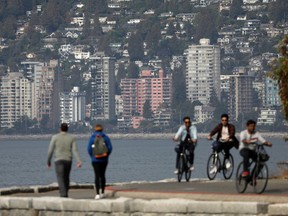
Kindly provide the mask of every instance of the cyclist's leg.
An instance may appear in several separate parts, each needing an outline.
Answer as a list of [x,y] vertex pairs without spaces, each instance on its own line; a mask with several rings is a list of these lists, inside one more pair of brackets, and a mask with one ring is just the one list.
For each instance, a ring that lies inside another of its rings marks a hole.
[[[253,169],[252,174],[253,174],[257,165],[257,155],[256,151],[254,151],[250,150],[250,157],[255,163],[255,165]],[[258,173],[260,170],[262,169],[258,170]],[[258,174],[257,172],[256,177]]]
[[225,159],[229,158],[230,150],[230,149],[234,147],[234,142],[229,142],[231,141],[224,143],[225,144],[224,147],[224,157]]
[[179,164],[180,150],[180,145],[178,145],[180,144],[176,145],[175,149],[176,155],[176,168],[177,170],[179,166],[178,162]]
[[176,155],[176,170],[178,170],[179,165],[180,153],[182,152],[183,144],[182,142],[175,147]]
[[250,151],[252,151],[246,148],[244,148],[240,150],[240,154],[243,158],[243,173],[245,176],[249,174],[249,167]]

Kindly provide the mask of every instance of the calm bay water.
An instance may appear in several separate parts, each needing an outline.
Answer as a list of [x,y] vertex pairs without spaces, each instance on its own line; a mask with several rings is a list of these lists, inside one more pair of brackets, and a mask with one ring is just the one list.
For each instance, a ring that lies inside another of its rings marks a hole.
[[[152,181],[175,178],[174,172],[175,168],[175,154],[174,149],[175,143],[167,139],[142,139],[116,140],[112,140],[113,150],[107,170],[107,182],[111,183],[137,181]],[[54,163],[52,169],[48,169],[46,165],[47,155],[49,140],[35,140],[31,141],[25,140],[0,141],[0,188],[14,186],[43,185],[50,184],[56,182]],[[86,147],[88,140],[77,140],[80,155],[84,165],[81,169],[77,169],[74,162],[71,174],[71,181],[79,183],[93,183],[94,176]],[[268,138],[268,140],[273,142],[273,148],[266,148],[271,157],[268,163],[270,175],[274,175],[278,174],[277,162],[288,160],[287,151],[288,153],[288,143],[282,139]],[[192,174],[192,178],[207,178],[206,173],[206,165],[208,157],[211,152],[210,142],[205,139],[200,139],[195,152],[195,170]],[[234,155],[235,164],[239,163],[241,159],[237,150],[235,148],[230,152]],[[223,178],[222,174],[218,174],[217,178]]]

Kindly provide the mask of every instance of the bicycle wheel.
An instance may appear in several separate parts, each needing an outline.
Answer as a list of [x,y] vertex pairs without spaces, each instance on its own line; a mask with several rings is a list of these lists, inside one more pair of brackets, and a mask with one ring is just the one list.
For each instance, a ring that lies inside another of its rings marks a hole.
[[236,184],[236,188],[239,194],[240,193],[244,193],[247,187],[247,178],[242,177],[243,167],[243,162],[241,162],[238,166],[236,173],[236,178],[235,182]]
[[184,160],[183,156],[181,156],[179,157],[178,170],[178,175],[177,173],[178,182],[181,182],[184,169]]
[[187,157],[185,161],[186,161],[185,165],[186,163],[185,170],[185,176],[186,182],[189,182],[191,175],[192,171],[191,173],[190,166],[191,166],[188,160],[187,161]]
[[260,163],[262,162],[256,164],[255,170],[254,170],[251,182],[253,186],[254,192],[258,194],[259,194],[263,193],[266,188],[268,181],[268,168],[266,164],[267,163]]
[[212,180],[216,177],[218,170],[219,166],[220,168],[220,163],[219,158],[215,155],[217,154],[213,153],[209,156],[207,164],[207,175],[210,180]]
[[234,169],[234,160],[232,155],[230,154],[229,153],[229,157],[224,159],[223,170],[223,175],[225,179],[230,179],[233,173]]

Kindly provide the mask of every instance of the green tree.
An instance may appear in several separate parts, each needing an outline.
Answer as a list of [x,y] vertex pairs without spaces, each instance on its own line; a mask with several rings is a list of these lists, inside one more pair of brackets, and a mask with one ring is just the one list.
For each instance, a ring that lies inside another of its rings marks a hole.
[[146,100],[143,106],[143,116],[145,119],[149,119],[152,118],[151,104],[150,100]]
[[108,56],[112,56],[112,51],[110,45],[110,39],[109,35],[103,35],[100,39],[98,44],[99,44],[98,48],[100,52],[101,51],[106,52],[104,53]]
[[239,15],[243,15],[244,14],[244,10],[242,9],[243,1],[244,0],[232,0],[232,3],[230,9],[230,18],[232,19],[236,19]]
[[142,60],[144,56],[143,40],[141,36],[137,31],[136,33],[132,34],[130,38],[129,37],[128,46],[128,51],[130,58],[131,61],[140,60]]
[[173,109],[177,109],[178,105],[184,103],[182,102],[186,101],[186,92],[185,74],[185,67],[183,66],[179,68],[177,68],[175,69],[172,74],[172,84],[173,92],[172,103],[172,107]]
[[218,20],[219,16],[218,12],[215,8],[211,7],[207,7],[207,8],[200,9],[199,13],[196,15],[195,20],[196,31],[194,39],[197,43],[201,38],[209,38],[213,44],[217,42],[218,34],[217,25],[218,27]]
[[16,22],[17,22],[15,17],[14,16],[10,16],[8,17],[7,17],[1,25],[1,34],[0,32],[1,37],[5,38],[14,39],[15,39],[16,28],[17,28]]
[[285,119],[288,120],[288,81],[287,83],[288,77],[288,36],[286,36],[279,44],[278,53],[279,51],[280,56],[277,60],[272,66],[272,70],[268,75],[273,79],[277,81],[279,86],[279,93],[282,103],[284,114]]
[[128,67],[127,70],[127,77],[130,78],[138,78],[139,76],[139,69],[138,65],[134,64],[136,63],[131,62]]
[[120,95],[121,94],[121,90],[120,86],[121,80],[125,78],[126,76],[126,72],[124,64],[120,63],[122,64],[119,64],[118,71],[116,77],[116,94]]
[[270,15],[270,19],[272,19],[276,24],[280,22],[286,22],[288,18],[288,14],[287,10],[288,6],[288,1],[286,0],[278,0],[274,2],[272,2],[270,3],[269,8],[268,10]]
[[159,23],[157,23],[153,25],[151,29],[148,33],[145,39],[147,46],[150,52],[150,55],[155,55],[157,51],[159,46],[159,42],[161,39],[161,35],[160,28],[161,30]]

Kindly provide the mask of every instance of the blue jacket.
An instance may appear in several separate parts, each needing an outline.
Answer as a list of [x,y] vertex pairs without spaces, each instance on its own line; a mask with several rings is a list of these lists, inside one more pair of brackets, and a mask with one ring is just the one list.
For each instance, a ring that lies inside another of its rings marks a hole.
[[[108,136],[106,136],[103,132],[95,131],[91,136],[87,146],[87,150],[89,155],[90,155],[92,163],[99,163],[108,162],[109,155],[111,154],[112,150],[112,145],[110,140]],[[107,157],[99,158],[95,158],[92,151],[92,145],[94,142],[94,138],[95,140],[96,135],[101,135],[103,138],[105,142],[108,149],[108,155]]]

